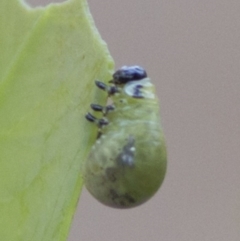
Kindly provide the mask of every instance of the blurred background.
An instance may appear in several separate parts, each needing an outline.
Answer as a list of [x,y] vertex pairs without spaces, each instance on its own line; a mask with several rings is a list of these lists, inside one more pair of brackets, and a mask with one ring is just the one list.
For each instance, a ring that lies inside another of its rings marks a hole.
[[[158,193],[147,203],[137,208],[130,210],[117,210],[106,207],[100,204],[89,195],[86,190],[82,192],[68,241],[120,241],[124,240],[129,241],[240,241],[240,14],[240,0],[203,0],[199,1],[185,0],[120,0],[88,0],[91,12],[102,38],[107,42],[110,51],[115,60],[116,68],[126,65],[138,64],[144,67],[156,85],[161,104],[161,113],[168,149],[168,171],[163,185]],[[32,4],[46,5],[51,0],[27,0]]]

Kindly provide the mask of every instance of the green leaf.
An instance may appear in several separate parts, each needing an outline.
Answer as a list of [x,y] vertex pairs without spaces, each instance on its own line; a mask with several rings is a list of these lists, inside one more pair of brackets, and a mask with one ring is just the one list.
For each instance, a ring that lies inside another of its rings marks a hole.
[[7,241],[61,241],[66,240],[72,218],[81,189],[82,184],[81,167],[94,140],[96,130],[84,118],[91,102],[104,102],[104,95],[96,91],[93,80],[97,78],[105,80],[109,79],[113,68],[113,62],[106,47],[95,27],[85,0],[70,0],[61,4],[53,4],[46,7],[33,9],[16,0],[1,0],[0,5],[0,164],[0,240]]

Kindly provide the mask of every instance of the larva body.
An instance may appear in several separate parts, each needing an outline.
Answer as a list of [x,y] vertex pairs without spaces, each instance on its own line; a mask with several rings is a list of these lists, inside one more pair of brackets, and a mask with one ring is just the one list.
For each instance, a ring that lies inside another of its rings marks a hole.
[[[113,103],[110,107],[106,107],[101,110],[107,118],[97,120],[90,113],[86,116],[88,120],[96,122],[100,128],[99,133],[99,137],[96,141],[85,164],[85,184],[90,193],[103,204],[117,208],[128,208],[137,206],[143,203],[153,196],[159,188],[164,178],[166,170],[166,149],[159,116],[159,106],[154,87],[150,80],[143,69],[137,66],[124,67],[119,70],[113,75],[112,86],[107,86],[100,82],[97,83],[98,87],[104,89],[108,92]],[[92,109],[97,110],[97,108]]]

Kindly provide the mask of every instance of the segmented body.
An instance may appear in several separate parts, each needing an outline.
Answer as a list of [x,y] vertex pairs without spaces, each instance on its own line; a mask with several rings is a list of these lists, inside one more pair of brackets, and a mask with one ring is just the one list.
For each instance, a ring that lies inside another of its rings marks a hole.
[[[97,83],[99,88],[99,83],[103,84],[100,88],[105,89],[109,94],[114,104],[108,108],[101,108],[106,118],[99,120],[95,118],[90,114],[86,116],[88,120],[96,122],[100,129],[98,138],[90,153],[85,165],[85,185],[92,195],[105,205],[118,208],[128,208],[138,206],[146,201],[155,194],[163,181],[166,170],[166,150],[164,138],[160,123],[158,99],[155,94],[155,90],[153,85],[143,69],[137,66],[124,67],[115,73],[112,81],[113,85],[109,87],[100,82]],[[136,71],[139,72],[136,76]]]

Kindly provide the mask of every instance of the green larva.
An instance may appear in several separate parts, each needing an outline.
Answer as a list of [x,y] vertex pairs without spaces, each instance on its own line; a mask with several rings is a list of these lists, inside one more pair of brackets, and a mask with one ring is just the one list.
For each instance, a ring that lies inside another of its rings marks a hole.
[[144,69],[138,66],[125,66],[113,73],[113,79],[109,81],[110,85],[107,85],[100,81],[96,81],[96,86],[107,92],[112,104],[104,107],[93,103],[90,107],[95,111],[101,111],[103,115],[102,119],[98,119],[89,113],[85,116],[87,120],[96,123],[99,129],[96,142],[92,149],[88,158],[85,163],[84,172],[85,185],[91,194],[100,202],[108,206],[118,208],[129,208],[137,206],[145,202],[153,196],[159,188],[163,181],[166,170],[166,148],[163,133],[160,123],[158,99],[155,94],[155,89]]

